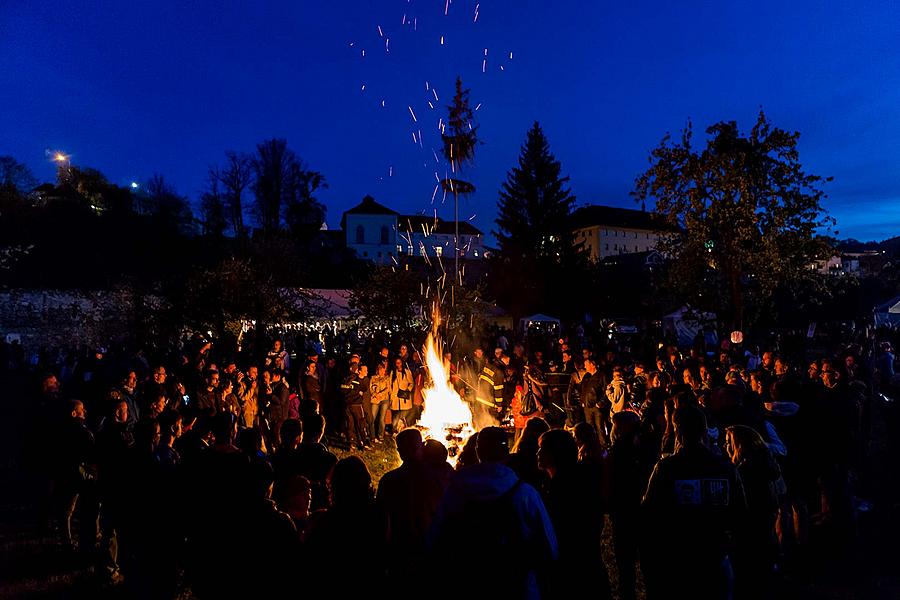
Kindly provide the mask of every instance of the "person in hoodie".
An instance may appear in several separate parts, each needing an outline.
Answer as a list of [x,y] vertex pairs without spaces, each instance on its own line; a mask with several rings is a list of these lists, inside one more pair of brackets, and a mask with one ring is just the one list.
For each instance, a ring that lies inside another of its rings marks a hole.
[[606,387],[605,393],[610,405],[610,423],[613,415],[626,409],[629,404],[629,395],[623,371],[619,365],[613,368],[611,381]]
[[[425,544],[433,564],[444,572],[444,553],[464,540],[466,569],[478,574],[478,590],[480,597],[540,599],[547,583],[547,576],[558,556],[556,535],[540,494],[530,485],[521,481],[513,470],[503,464],[509,453],[507,432],[497,427],[487,427],[479,432],[476,449],[479,462],[456,472],[439,506]],[[447,586],[436,593],[437,598],[457,597],[458,591],[455,586]]]

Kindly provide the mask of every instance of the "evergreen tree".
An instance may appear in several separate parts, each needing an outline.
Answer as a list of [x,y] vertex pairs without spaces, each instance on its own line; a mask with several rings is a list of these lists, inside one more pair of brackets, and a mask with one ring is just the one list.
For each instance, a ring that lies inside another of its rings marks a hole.
[[529,261],[545,261],[553,263],[563,263],[575,253],[569,218],[575,199],[567,186],[569,178],[560,176],[561,166],[550,150],[549,143],[537,121],[529,131],[519,156],[519,165],[508,172],[506,181],[501,188],[496,223],[500,229],[494,233],[499,241],[501,254],[510,258],[516,257]]
[[500,258],[495,297],[515,313],[532,310],[555,310],[563,314],[577,312],[571,302],[551,292],[573,278],[576,271],[583,266],[580,247],[575,245],[569,216],[575,200],[567,185],[569,178],[561,176],[561,165],[551,152],[548,141],[537,121],[529,131],[519,157],[518,166],[510,170],[499,194],[497,226],[498,230],[494,232],[499,242]]

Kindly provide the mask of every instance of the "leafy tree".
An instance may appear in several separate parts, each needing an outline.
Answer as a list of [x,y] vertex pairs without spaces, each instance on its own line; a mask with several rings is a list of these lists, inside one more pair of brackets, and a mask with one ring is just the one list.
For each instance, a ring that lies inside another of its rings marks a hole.
[[519,156],[518,165],[509,171],[499,193],[497,225],[499,229],[494,232],[499,242],[499,278],[498,300],[518,312],[536,309],[547,310],[555,303],[558,311],[566,309],[557,302],[561,300],[555,292],[554,281],[564,281],[574,270],[584,266],[579,247],[574,244],[570,216],[575,199],[567,186],[569,178],[561,175],[561,165],[550,150],[549,142],[536,121],[528,132]]
[[354,287],[350,297],[350,307],[359,311],[362,319],[371,326],[389,328],[402,331],[408,331],[412,329],[417,318],[421,315],[422,293],[424,286],[424,280],[413,271],[386,266],[374,266],[366,279]]
[[285,286],[264,260],[252,256],[245,258],[225,259],[210,268],[198,270],[189,276],[173,303],[173,307],[187,325],[201,329],[210,329],[220,336],[234,329],[241,319],[255,320],[257,332],[264,333],[266,325],[279,322],[300,320],[304,317],[309,293],[297,287]]
[[701,309],[717,312],[722,323],[740,329],[746,320],[753,322],[772,307],[771,301],[776,290],[808,275],[809,266],[815,258],[829,255],[829,247],[815,232],[834,223],[821,206],[825,193],[818,187],[831,179],[805,173],[797,149],[798,133],[776,128],[761,111],[750,134],[742,134],[735,122],[721,122],[708,127],[705,148],[695,150],[690,123],[676,143],[667,135],[650,154],[650,168],[637,178],[635,196],[639,200],[655,199],[655,210],[672,230],[661,242],[661,249],[673,260],[670,271],[672,285],[682,299]]

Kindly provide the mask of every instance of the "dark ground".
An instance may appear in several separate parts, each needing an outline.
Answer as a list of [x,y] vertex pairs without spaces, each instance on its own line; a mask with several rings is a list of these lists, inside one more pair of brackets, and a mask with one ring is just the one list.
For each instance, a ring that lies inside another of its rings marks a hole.
[[[20,468],[25,411],[21,400],[24,396],[21,381],[0,380],[0,459],[0,598],[55,599],[81,598],[108,599],[128,598],[124,585],[112,586],[105,583],[84,560],[75,557],[41,526],[41,485]],[[886,444],[873,444],[871,456],[859,478],[858,495],[865,498],[867,510],[859,511],[858,525],[859,535],[854,547],[844,552],[829,545],[827,532],[821,527],[813,529],[806,569],[799,565],[791,575],[782,578],[776,599],[809,600],[897,600],[900,596],[900,508],[896,491],[900,474],[887,457]],[[385,445],[362,455],[375,480],[399,463],[394,447]],[[606,558],[614,591],[617,574],[609,551]],[[183,589],[180,598],[192,598],[189,589]],[[339,458],[351,452],[334,449]],[[876,427],[875,437],[884,435],[883,428]],[[610,549],[610,539],[605,539],[605,548]]]

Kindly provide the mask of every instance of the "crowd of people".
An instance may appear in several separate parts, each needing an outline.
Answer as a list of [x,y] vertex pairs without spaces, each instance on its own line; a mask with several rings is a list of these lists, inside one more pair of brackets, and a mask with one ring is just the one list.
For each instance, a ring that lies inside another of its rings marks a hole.
[[[377,346],[341,357],[290,351],[277,339],[266,354],[249,358],[195,335],[166,359],[154,361],[138,350],[116,356],[101,349],[87,353],[59,353],[44,363],[30,408],[29,465],[47,477],[48,516],[63,543],[140,597],[168,598],[186,583],[197,597],[280,596],[314,590],[372,594],[451,596],[558,598],[587,588],[600,597],[613,597],[601,540],[609,526],[619,599],[636,598],[641,578],[648,598],[769,598],[780,577],[803,562],[812,526],[824,528],[837,547],[851,548],[854,534],[851,472],[865,457],[873,393],[894,380],[894,355],[888,342],[866,357],[858,346],[797,365],[794,357],[723,344],[681,351],[663,343],[646,356],[611,342],[602,345],[564,338],[537,347],[495,338],[463,357],[444,356],[447,378],[472,408],[478,430],[455,455],[416,428],[430,376],[414,342]],[[374,485],[365,459],[372,447],[395,448],[402,463]],[[2,368],[26,368],[6,348]],[[357,451],[338,461],[334,449]]]

